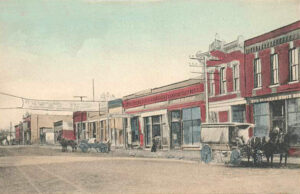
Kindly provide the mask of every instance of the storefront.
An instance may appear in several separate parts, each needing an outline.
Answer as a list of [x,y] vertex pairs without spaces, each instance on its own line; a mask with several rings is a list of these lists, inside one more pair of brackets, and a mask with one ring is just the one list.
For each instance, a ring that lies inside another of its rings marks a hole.
[[124,111],[131,116],[125,123],[127,129],[126,138],[126,143],[131,147],[138,147],[146,149],[150,149],[155,138],[160,140],[159,141],[158,149],[175,149],[198,148],[200,147],[200,139],[201,121],[205,122],[205,106],[203,90],[204,88],[202,83],[195,79],[192,79],[144,91],[124,97],[123,102]]
[[278,127],[285,132],[287,132],[291,135],[290,144],[293,146],[300,147],[300,92],[285,94],[276,94],[264,97],[250,99],[250,101],[253,105],[253,119],[255,124],[254,135],[257,136],[267,136],[273,128]]

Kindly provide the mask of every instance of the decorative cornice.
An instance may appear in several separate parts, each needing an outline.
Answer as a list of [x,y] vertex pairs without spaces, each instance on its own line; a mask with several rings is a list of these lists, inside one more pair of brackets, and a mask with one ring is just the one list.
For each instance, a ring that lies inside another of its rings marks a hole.
[[292,31],[283,35],[260,42],[255,44],[251,45],[245,47],[245,52],[246,54],[250,53],[254,53],[265,49],[270,48],[277,46],[281,44],[287,43],[295,40],[300,39],[300,29],[298,29],[293,31]]

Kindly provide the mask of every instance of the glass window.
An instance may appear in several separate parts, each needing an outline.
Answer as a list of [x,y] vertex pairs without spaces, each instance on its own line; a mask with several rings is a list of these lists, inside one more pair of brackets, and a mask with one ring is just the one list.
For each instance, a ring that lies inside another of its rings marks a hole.
[[292,145],[300,145],[300,98],[296,98],[298,99],[289,99],[288,102],[288,132],[291,136],[290,143]]
[[262,86],[261,73],[261,61],[258,57],[257,59],[254,59],[254,88],[257,88]]
[[271,63],[271,84],[277,84],[279,82],[278,75],[278,54],[275,54],[271,55],[271,61],[270,59]]
[[234,87],[234,91],[239,91],[240,88],[239,83],[239,65],[237,64],[233,66],[233,75]]
[[150,133],[151,128],[150,117],[146,117],[145,119],[144,117],[144,122],[145,138],[145,145],[147,146],[151,145],[151,131]]
[[290,81],[298,81],[299,79],[299,53],[297,48],[294,48],[289,50],[289,75]]
[[267,136],[269,131],[270,123],[269,103],[259,103],[258,104],[254,104],[254,120],[255,124],[254,133],[255,136]]
[[194,107],[196,108],[192,108],[192,120],[199,119],[200,119],[200,108],[198,107]]
[[153,116],[152,119],[153,124],[160,124],[160,116]]
[[183,109],[182,112],[183,116],[182,114],[182,119],[185,120],[191,120],[192,116],[191,117],[192,113],[191,109]]
[[201,127],[200,129],[201,119],[201,114],[200,109],[199,107],[195,107],[193,108],[182,109],[183,125],[183,143],[186,145],[199,145],[200,141],[200,133]]
[[175,121],[179,121],[180,119],[180,111],[174,111],[170,113],[172,114],[171,115],[172,119],[170,120]]
[[192,121],[184,121],[183,124],[183,128],[184,144],[187,145],[192,145],[192,134],[193,136],[192,131],[193,131],[192,126]]
[[220,94],[222,94],[226,93],[226,68],[224,67],[220,69]]
[[232,106],[232,121],[234,122],[238,122],[243,123],[245,120],[245,106],[243,105],[239,105],[237,106]]

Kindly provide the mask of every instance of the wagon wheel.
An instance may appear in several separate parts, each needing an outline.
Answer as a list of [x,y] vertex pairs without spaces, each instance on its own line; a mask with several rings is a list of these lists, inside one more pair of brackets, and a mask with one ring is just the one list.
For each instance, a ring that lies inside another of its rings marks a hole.
[[87,144],[83,143],[81,143],[79,147],[80,147],[81,151],[85,153],[88,151],[89,146]]
[[204,145],[201,150],[201,160],[206,163],[209,163],[212,159],[212,151],[209,145]]
[[230,163],[234,165],[239,165],[241,162],[241,154],[239,149],[234,149],[231,153],[230,159]]

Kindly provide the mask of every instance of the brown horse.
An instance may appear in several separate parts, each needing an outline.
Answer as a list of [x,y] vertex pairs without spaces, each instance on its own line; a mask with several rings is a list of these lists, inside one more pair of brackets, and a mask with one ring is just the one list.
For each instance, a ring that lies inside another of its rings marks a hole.
[[67,152],[67,148],[69,145],[72,149],[72,153],[73,152],[77,150],[77,144],[75,140],[69,140],[62,137],[62,133],[60,133],[57,138],[57,139],[61,145],[62,147],[62,152]]

